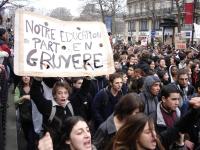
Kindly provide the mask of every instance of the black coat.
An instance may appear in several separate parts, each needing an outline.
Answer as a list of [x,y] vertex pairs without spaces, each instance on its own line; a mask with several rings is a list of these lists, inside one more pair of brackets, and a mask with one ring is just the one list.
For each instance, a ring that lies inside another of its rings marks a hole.
[[[61,131],[63,123],[63,122],[67,117],[72,116],[72,114],[67,106],[64,108],[61,106],[57,105],[53,105],[53,102],[50,100],[46,100],[43,95],[43,89],[41,83],[41,81],[37,81],[34,79],[32,84],[30,92],[31,98],[33,100],[37,107],[40,113],[42,114],[43,118],[43,124],[44,132],[49,131],[51,135],[53,141],[54,147],[55,150],[58,145],[59,145],[61,135]],[[56,111],[52,121],[49,121],[49,118],[52,110],[52,106],[56,107]]]
[[190,109],[184,116],[180,118],[180,120],[175,123],[174,127],[170,128],[169,128],[166,130],[160,133],[159,135],[161,142],[165,148],[166,148],[175,141],[179,138],[179,132],[184,133],[189,133],[190,135],[190,132],[189,132],[192,126],[197,122],[199,117],[200,117],[200,109]]
[[102,123],[99,127],[95,133],[94,137],[93,138],[93,143],[96,147],[99,150],[105,150],[105,149],[108,145],[109,144],[111,143],[112,139],[116,133],[117,132],[116,128],[114,124],[114,118],[113,114],[107,118],[107,120]]
[[71,94],[70,99],[69,97],[71,104],[72,102],[73,109],[75,114],[82,117],[87,121],[90,121],[91,119],[91,113],[92,113],[91,109],[92,97],[90,93],[91,80],[88,80],[84,78],[82,85],[80,89],[75,91]]

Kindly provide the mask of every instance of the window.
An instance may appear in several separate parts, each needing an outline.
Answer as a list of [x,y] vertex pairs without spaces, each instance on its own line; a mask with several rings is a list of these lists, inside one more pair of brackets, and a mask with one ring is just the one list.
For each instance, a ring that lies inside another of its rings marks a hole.
[[158,10],[159,10],[161,6],[160,2],[156,2],[155,5],[155,9]]
[[197,0],[196,3],[196,9],[199,9],[200,7],[200,0]]
[[136,3],[136,13],[140,13],[140,4],[138,3]]
[[161,29],[160,26],[160,20],[156,20],[155,23],[155,30],[160,30]]
[[135,31],[135,21],[131,20],[133,21],[128,22],[128,32],[132,32]]
[[141,4],[141,13],[147,12],[146,11],[146,3],[144,2],[142,3]]
[[148,21],[145,19],[144,19],[140,21],[140,31],[147,31],[148,29]]

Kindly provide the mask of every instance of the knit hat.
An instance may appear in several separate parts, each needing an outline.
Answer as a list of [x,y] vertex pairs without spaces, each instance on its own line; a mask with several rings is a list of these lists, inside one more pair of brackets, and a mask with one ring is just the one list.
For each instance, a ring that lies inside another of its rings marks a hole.
[[0,28],[0,37],[6,33],[6,29],[2,28]]

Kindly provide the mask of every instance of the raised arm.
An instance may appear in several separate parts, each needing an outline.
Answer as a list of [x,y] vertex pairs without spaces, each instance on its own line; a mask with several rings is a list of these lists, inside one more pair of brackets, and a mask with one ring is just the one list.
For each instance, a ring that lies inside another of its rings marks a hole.
[[31,99],[33,100],[41,114],[46,117],[48,118],[50,115],[51,110],[52,106],[52,102],[50,101],[45,99],[43,95],[43,88],[41,82],[41,80],[39,80],[33,79],[33,81],[30,92]]

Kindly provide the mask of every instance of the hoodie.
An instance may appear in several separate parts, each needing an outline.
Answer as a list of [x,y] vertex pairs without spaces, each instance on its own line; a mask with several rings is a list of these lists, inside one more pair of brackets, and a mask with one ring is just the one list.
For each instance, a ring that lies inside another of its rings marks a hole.
[[157,76],[153,76],[154,75],[150,76],[147,76],[144,81],[143,88],[143,90],[140,94],[140,96],[143,102],[144,102],[145,110],[144,108],[144,113],[148,115],[153,117],[154,120],[156,120],[156,113],[158,101],[157,94],[156,96],[151,94],[151,88],[154,83],[159,82],[160,82],[160,80]]

